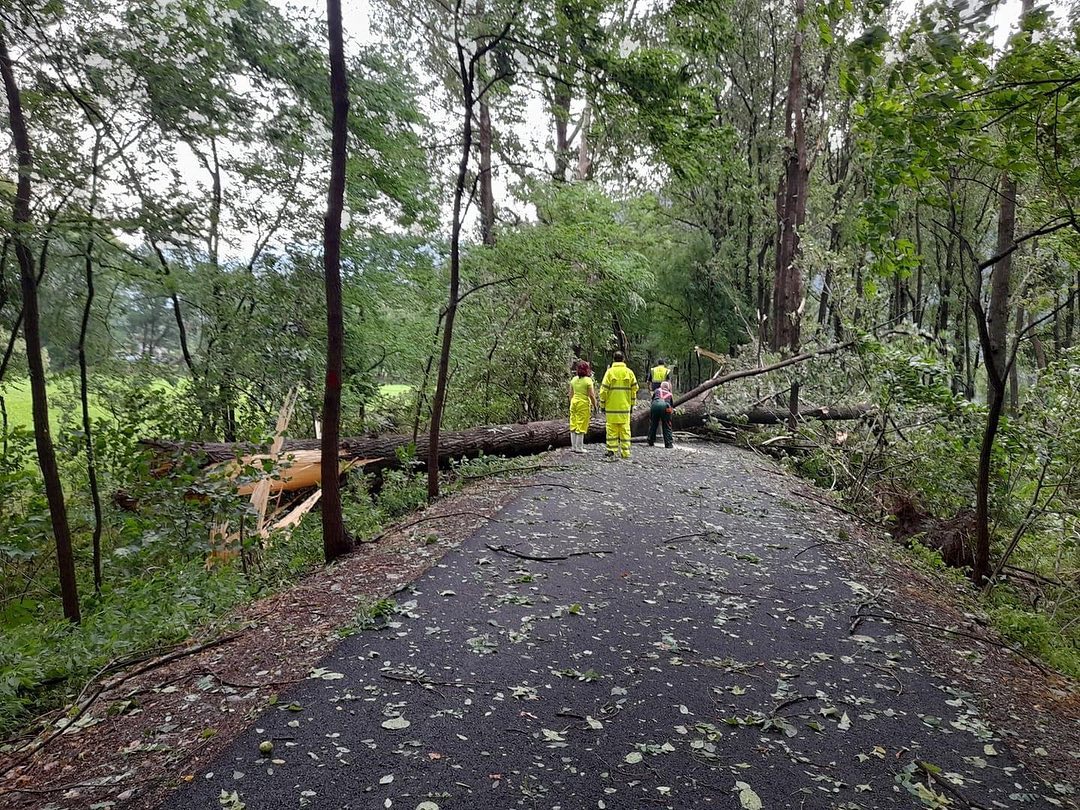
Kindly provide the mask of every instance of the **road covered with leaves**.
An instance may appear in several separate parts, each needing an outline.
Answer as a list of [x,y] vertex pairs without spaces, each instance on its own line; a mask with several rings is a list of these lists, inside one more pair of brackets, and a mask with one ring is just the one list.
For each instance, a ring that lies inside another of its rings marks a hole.
[[671,451],[638,448],[633,463],[603,463],[596,452],[535,479],[516,500],[390,603],[384,602],[301,683],[286,691],[208,768],[171,798],[168,808],[473,808],[710,808],[1069,807],[1077,788],[1067,782],[1042,782],[1015,757],[1007,736],[980,712],[981,700],[940,675],[918,655],[905,624],[888,620],[884,589],[860,576],[850,521],[838,512],[795,497],[796,481],[764,462],[732,448],[682,445]]

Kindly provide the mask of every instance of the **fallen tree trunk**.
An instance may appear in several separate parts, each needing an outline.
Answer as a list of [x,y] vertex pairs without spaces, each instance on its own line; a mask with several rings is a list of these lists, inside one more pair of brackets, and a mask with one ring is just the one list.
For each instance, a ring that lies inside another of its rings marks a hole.
[[[551,448],[569,446],[569,427],[566,418],[548,421],[479,427],[467,430],[442,433],[439,442],[439,460],[444,466],[454,459],[473,458],[481,455],[518,456],[535,454]],[[343,438],[340,443],[341,459],[350,461],[362,459],[364,470],[369,472],[401,465],[401,458],[412,443],[412,436],[402,435]],[[699,401],[676,410],[673,424],[676,429],[689,430],[703,427],[710,418],[723,423],[768,425],[782,423],[788,419],[787,410],[775,410],[758,407],[742,413],[731,413],[709,408]],[[198,456],[204,466],[265,452],[265,448],[237,443],[189,443],[146,439],[142,445],[160,453]],[[802,419],[840,420],[861,418],[874,410],[870,405],[861,404],[810,409],[799,412]],[[319,440],[289,440],[284,443],[282,454],[317,452]],[[588,443],[604,443],[605,425],[602,415],[591,420],[587,438]],[[634,416],[633,433],[640,436],[648,430],[648,410],[640,410]],[[425,447],[425,436],[417,438],[417,447]],[[424,461],[417,457],[413,463],[423,467]]]
[[[699,403],[691,403],[676,409],[672,424],[676,429],[691,430],[704,424],[709,416],[719,422],[736,425],[741,424],[764,425],[786,424],[792,416],[787,409],[774,409],[759,407],[740,413],[729,413],[714,409],[707,409]],[[875,407],[866,403],[851,405],[826,406],[817,408],[801,409],[798,414],[798,420],[842,421],[847,420],[857,420],[874,413]]]
[[[534,454],[552,447],[569,446],[569,428],[567,419],[516,424],[487,426],[442,433],[439,439],[439,464],[448,464],[452,459],[473,458],[482,455],[514,456]],[[413,441],[411,435],[391,434],[387,435],[343,438],[339,444],[342,460],[365,459],[364,468],[368,472],[402,465],[400,456],[407,456]],[[257,445],[235,443],[194,443],[144,439],[143,446],[164,454],[198,456],[203,466],[266,452]],[[286,440],[281,454],[318,450],[319,440]],[[604,440],[605,431],[603,417],[593,417],[587,439],[592,442]],[[419,434],[414,448],[426,447],[427,434]],[[418,457],[412,460],[417,467],[425,467],[425,459]]]

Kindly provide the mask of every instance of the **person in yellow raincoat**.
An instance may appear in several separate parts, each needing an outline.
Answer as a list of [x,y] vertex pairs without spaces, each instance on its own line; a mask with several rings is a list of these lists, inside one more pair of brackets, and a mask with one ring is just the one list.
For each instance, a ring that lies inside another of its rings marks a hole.
[[568,394],[570,399],[570,426],[571,448],[574,453],[585,453],[584,444],[585,438],[588,431],[592,410],[597,407],[597,400],[589,363],[585,361],[578,361],[576,368],[576,376],[572,378],[569,384]]
[[624,460],[631,457],[630,433],[631,429],[631,411],[638,393],[638,382],[632,370],[625,365],[623,353],[616,351],[613,356],[613,362],[604,375],[599,394],[599,401],[606,414],[606,458],[614,459],[618,453]]
[[662,382],[669,380],[670,375],[670,371],[663,358],[659,358],[656,366],[649,369],[650,385],[650,390],[654,392],[660,388]]

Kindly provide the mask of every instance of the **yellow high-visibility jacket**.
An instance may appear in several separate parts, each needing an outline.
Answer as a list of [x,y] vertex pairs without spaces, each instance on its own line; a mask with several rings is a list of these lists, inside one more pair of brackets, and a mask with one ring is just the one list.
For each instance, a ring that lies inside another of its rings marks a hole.
[[651,369],[651,381],[654,383],[659,383],[668,379],[669,373],[669,369],[664,365],[657,365]]
[[610,416],[629,415],[637,395],[638,385],[634,372],[623,362],[615,362],[607,370],[602,381],[599,394],[599,401],[606,414]]

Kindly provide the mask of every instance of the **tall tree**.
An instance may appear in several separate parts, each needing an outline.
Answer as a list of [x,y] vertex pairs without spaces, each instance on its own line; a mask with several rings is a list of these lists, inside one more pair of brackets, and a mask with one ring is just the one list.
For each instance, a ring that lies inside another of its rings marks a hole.
[[461,240],[470,166],[474,142],[474,122],[477,108],[496,84],[507,78],[506,68],[497,65],[490,76],[480,70],[485,56],[502,43],[518,23],[523,3],[518,3],[485,11],[475,16],[469,15],[464,6],[464,0],[457,0],[451,14],[450,24],[455,76],[460,104],[461,148],[453,190],[450,236],[450,259],[447,303],[442,310],[442,336],[428,438],[427,459],[427,495],[432,500],[439,495],[439,440],[448,387],[454,324],[461,299]]
[[[77,349],[79,373],[79,391],[88,484],[93,508],[94,520],[92,535],[92,556],[95,593],[100,594],[102,582],[102,554],[101,543],[103,528],[103,512],[97,473],[89,394],[89,369],[87,343],[95,296],[94,269],[94,238],[92,230],[86,241],[84,260],[84,277],[86,288],[86,296],[81,318]],[[98,195],[99,159],[102,137],[96,127],[91,159],[91,188],[87,213],[89,221],[93,217]]]
[[344,341],[344,327],[341,273],[341,227],[344,202],[349,100],[345,65],[341,0],[327,0],[329,54],[330,66],[330,93],[332,104],[332,131],[330,173],[327,208],[324,220],[324,263],[327,321],[327,351],[322,420],[323,426],[321,460],[323,549],[328,562],[348,552],[352,546],[343,523],[340,486],[339,443]]
[[809,175],[806,140],[802,53],[803,49],[805,0],[795,0],[795,21],[785,117],[786,158],[777,196],[777,222],[778,232],[773,293],[771,346],[774,351],[786,350],[796,355],[799,349],[803,303],[803,283],[800,262],[800,231],[805,221]]
[[[898,41],[905,56],[888,68],[885,83],[870,80],[863,120],[878,133],[868,168],[867,232],[878,259],[873,273],[892,280],[891,313],[896,316],[909,296],[903,280],[921,258],[914,256],[924,222],[934,239],[940,277],[935,328],[946,351],[955,352],[955,365],[965,396],[972,398],[979,355],[987,370],[987,407],[974,474],[975,523],[972,576],[982,582],[990,572],[996,449],[1010,374],[1023,342],[1063,306],[1060,287],[1048,290],[1038,273],[1024,277],[1035,303],[1030,317],[1017,318],[1016,334],[1010,338],[1015,257],[1025,244],[1038,239],[1040,250],[1069,252],[1080,226],[1077,215],[1080,187],[1062,139],[1075,130],[1076,57],[1053,31],[1049,16],[1024,3],[1019,31],[1003,54],[994,50],[988,29],[953,7],[939,7],[919,16]],[[897,198],[909,193],[914,191],[918,215],[915,243],[896,235],[907,218]],[[861,40],[876,49],[888,38],[872,28]],[[970,328],[978,334],[973,353]]]
[[[980,451],[976,491],[976,538],[973,577],[980,584],[990,572],[990,529],[989,498],[991,458],[1004,407],[1010,370],[1015,363],[1015,352],[1009,357],[1008,327],[1012,278],[1013,256],[1016,246],[1017,181],[1008,170],[1001,174],[996,241],[996,260],[991,267],[991,290],[988,304],[984,313],[981,306],[981,298],[971,298],[975,316],[980,319],[979,330],[987,374],[987,399],[988,411]],[[1019,23],[1022,37],[1027,18],[1033,6],[1033,0],[1024,0]]]
[[0,66],[8,102],[10,130],[17,155],[18,175],[13,211],[13,238],[19,270],[23,307],[23,329],[31,389],[33,422],[38,460],[43,478],[55,542],[64,615],[70,621],[78,623],[81,617],[70,530],[63,491],[50,430],[47,393],[41,343],[38,293],[34,262],[27,240],[31,220],[30,207],[32,193],[31,180],[33,165],[31,146],[22,109],[21,97],[8,49],[6,29],[0,25]]

